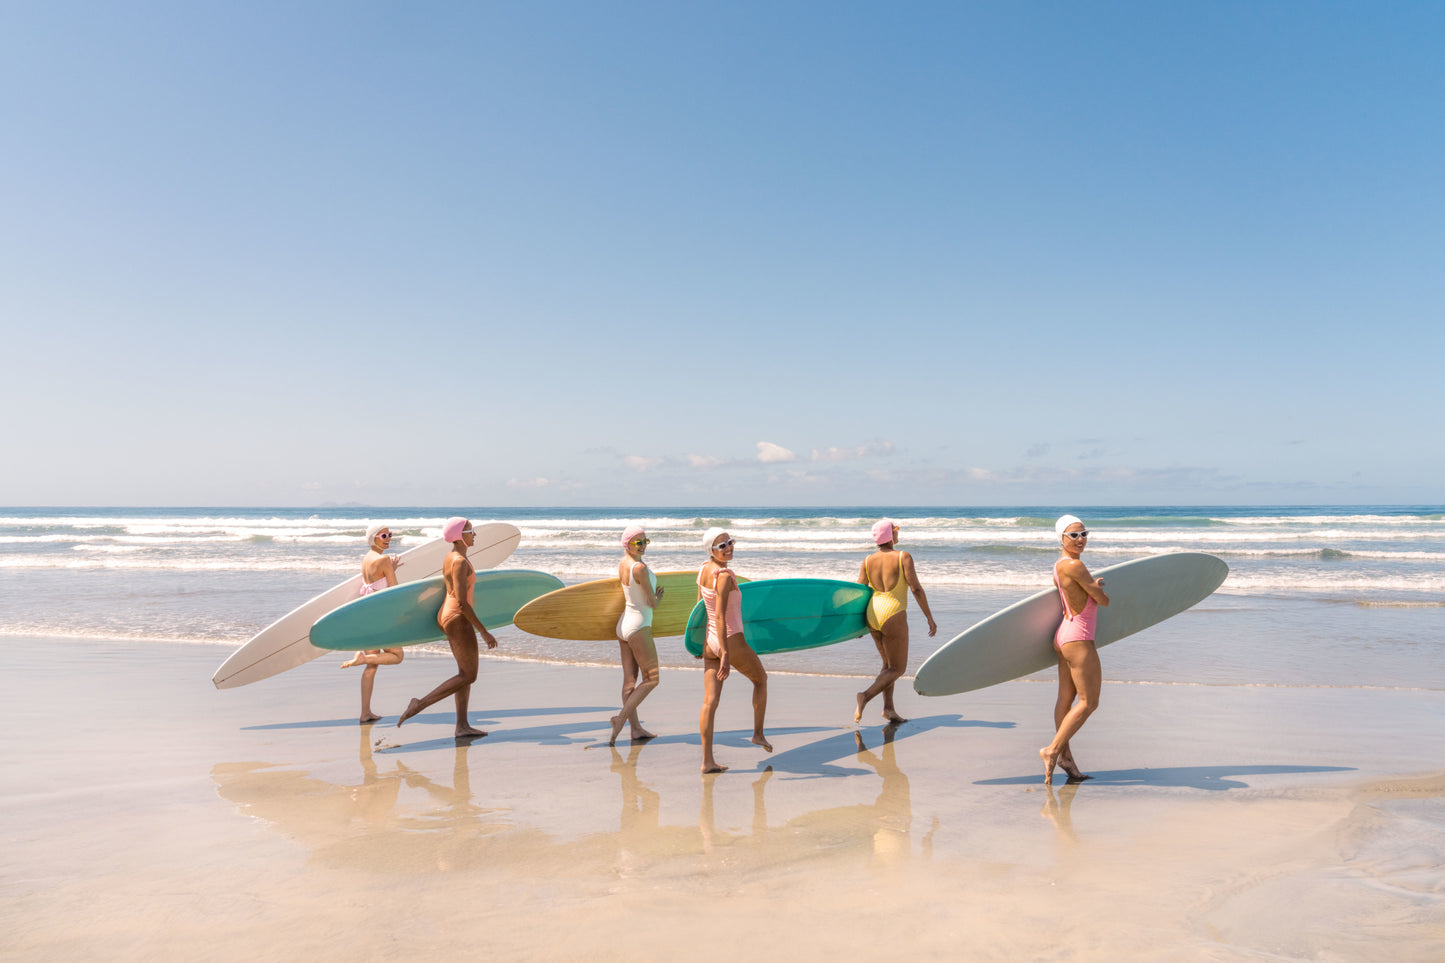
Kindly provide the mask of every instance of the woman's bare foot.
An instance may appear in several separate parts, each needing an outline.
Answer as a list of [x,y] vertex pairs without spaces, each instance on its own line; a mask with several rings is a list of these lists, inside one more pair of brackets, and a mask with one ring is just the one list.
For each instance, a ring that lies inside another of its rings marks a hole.
[[771,754],[773,747],[769,741],[761,734],[756,734],[750,740],[752,743],[761,747]]
[[383,718],[381,715],[376,714],[373,712],[366,712],[360,716],[359,723],[362,724],[368,724],[376,722]]
[[610,746],[614,746],[622,727],[626,720],[623,716],[619,715],[610,718],[611,729],[608,744]]
[[340,667],[344,668],[357,666],[365,664],[365,660],[364,653],[358,651],[351,659],[341,664]]
[[407,708],[399,717],[396,726],[399,727],[406,721],[420,712],[421,708],[419,699],[413,698],[410,702]]
[[727,771],[728,767],[719,765],[714,762],[710,764],[705,764],[702,768],[702,774],[715,774]]
[[476,738],[488,736],[488,732],[477,729],[468,725],[458,725],[455,731],[455,738]]
[[887,720],[890,725],[895,725],[907,722],[908,720],[897,713],[896,710],[892,711],[884,710],[883,717]]
[[860,723],[865,706],[867,701],[865,692],[858,692],[856,695],[857,701],[857,705],[854,719],[855,723]]
[[645,729],[639,726],[635,726],[631,729],[630,738],[633,742],[643,742],[655,738],[656,734]]
[[1083,773],[1078,767],[1071,754],[1066,753],[1061,755],[1058,761],[1058,765],[1066,774],[1068,783],[1078,783],[1093,777]]
[[1059,753],[1049,753],[1049,747],[1044,747],[1039,750],[1039,754],[1044,764],[1045,770],[1044,784],[1048,785],[1052,785],[1052,776],[1058,760]]

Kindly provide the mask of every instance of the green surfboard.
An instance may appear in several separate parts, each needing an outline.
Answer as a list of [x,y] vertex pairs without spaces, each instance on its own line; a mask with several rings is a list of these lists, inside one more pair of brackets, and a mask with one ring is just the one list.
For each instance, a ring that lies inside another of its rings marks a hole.
[[[443,577],[439,576],[391,587],[354,600],[332,611],[315,622],[310,629],[310,644],[325,649],[355,651],[404,646],[438,641],[444,638],[436,620],[445,596]],[[494,570],[477,572],[473,595],[475,612],[489,630],[511,623],[520,608],[533,599],[562,587],[562,581],[547,573],[525,570]]]
[[[873,589],[860,583],[826,579],[790,578],[751,581],[739,586],[744,633],[749,645],[759,654],[780,653],[834,644],[868,634],[865,613]],[[706,609],[700,600],[690,614],[685,635],[685,647],[693,656],[701,656],[706,636]]]

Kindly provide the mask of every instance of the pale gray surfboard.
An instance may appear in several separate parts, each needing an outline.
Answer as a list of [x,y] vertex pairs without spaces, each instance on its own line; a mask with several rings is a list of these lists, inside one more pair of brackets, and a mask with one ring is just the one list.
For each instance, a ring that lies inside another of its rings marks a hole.
[[[359,551],[356,575],[311,599],[265,628],[226,659],[213,675],[213,683],[219,690],[253,683],[306,663],[329,652],[310,644],[309,633],[312,624],[329,612],[358,597],[362,583],[360,560],[365,551]],[[493,568],[510,556],[520,541],[521,533],[515,526],[505,523],[474,525],[477,538],[468,556],[477,569]],[[432,577],[440,573],[443,560],[453,547],[438,537],[400,554],[396,573],[400,584]]]
[[[921,665],[913,684],[920,695],[935,696],[965,692],[1020,678],[1056,665],[1053,637],[1064,616],[1057,589],[1052,586],[983,620],[940,647]],[[1229,568],[1219,557],[1201,553],[1173,553],[1126,562],[1090,573],[1103,580],[1111,605],[1099,608],[1095,645],[1104,646],[1181,613],[1213,593],[1225,580]]]

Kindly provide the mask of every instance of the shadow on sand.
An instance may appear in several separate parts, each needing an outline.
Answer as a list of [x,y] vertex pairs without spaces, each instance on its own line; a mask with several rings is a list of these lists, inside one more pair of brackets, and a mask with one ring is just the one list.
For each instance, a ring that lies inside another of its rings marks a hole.
[[[582,706],[539,709],[535,708],[521,709],[490,709],[483,711],[473,710],[472,714],[474,725],[479,721],[477,717],[485,715],[489,719],[498,719],[533,716],[609,712],[615,712],[615,707],[601,706]],[[348,727],[359,726],[357,718],[353,716],[344,719],[314,720],[267,724],[243,727],[243,731],[258,731],[292,729]],[[455,716],[452,711],[420,714],[407,722],[455,723]],[[383,718],[375,724],[379,726],[394,726],[398,716],[394,714]]]
[[[1089,785],[1146,786],[1161,788],[1187,788],[1214,791],[1249,788],[1241,777],[1254,776],[1346,772],[1355,771],[1352,767],[1277,765],[1246,765],[1242,766],[1207,766],[1137,769],[1090,772]],[[1041,773],[1029,775],[976,781],[975,785],[1000,786],[1014,785],[1037,786],[1041,781]],[[1056,782],[1064,778],[1063,772],[1056,772]]]

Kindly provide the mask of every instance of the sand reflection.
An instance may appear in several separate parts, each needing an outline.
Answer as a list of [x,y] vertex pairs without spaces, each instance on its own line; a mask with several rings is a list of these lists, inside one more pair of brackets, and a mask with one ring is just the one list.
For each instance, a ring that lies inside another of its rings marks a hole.
[[[616,777],[617,829],[569,837],[530,826],[509,808],[486,804],[489,780],[474,789],[471,756],[477,749],[460,739],[452,751],[450,778],[410,766],[385,751],[387,742],[362,726],[358,747],[359,780],[348,783],[329,782],[314,773],[264,762],[218,763],[211,772],[218,793],[246,815],[257,817],[310,850],[313,859],[326,865],[399,872],[430,872],[492,867],[535,875],[591,873],[618,878],[699,875],[842,857],[860,865],[893,866],[912,857],[912,807],[908,777],[899,768],[894,751],[895,726],[884,729],[875,750],[868,747],[863,733],[850,734],[864,775],[849,775],[844,790],[852,796],[854,784],[873,800],[812,810],[769,825],[768,794],[793,782],[784,804],[792,807],[815,791],[807,774],[764,769],[744,783],[739,772],[700,778],[693,772],[668,773],[655,785],[638,773],[645,744],[609,749],[608,767]],[[538,771],[538,794],[565,791],[567,807],[605,806],[604,786],[579,774],[572,785],[559,765]],[[668,824],[663,818],[664,791],[687,808],[686,796],[697,793],[697,822]],[[718,820],[721,809],[751,814],[740,827]]]

